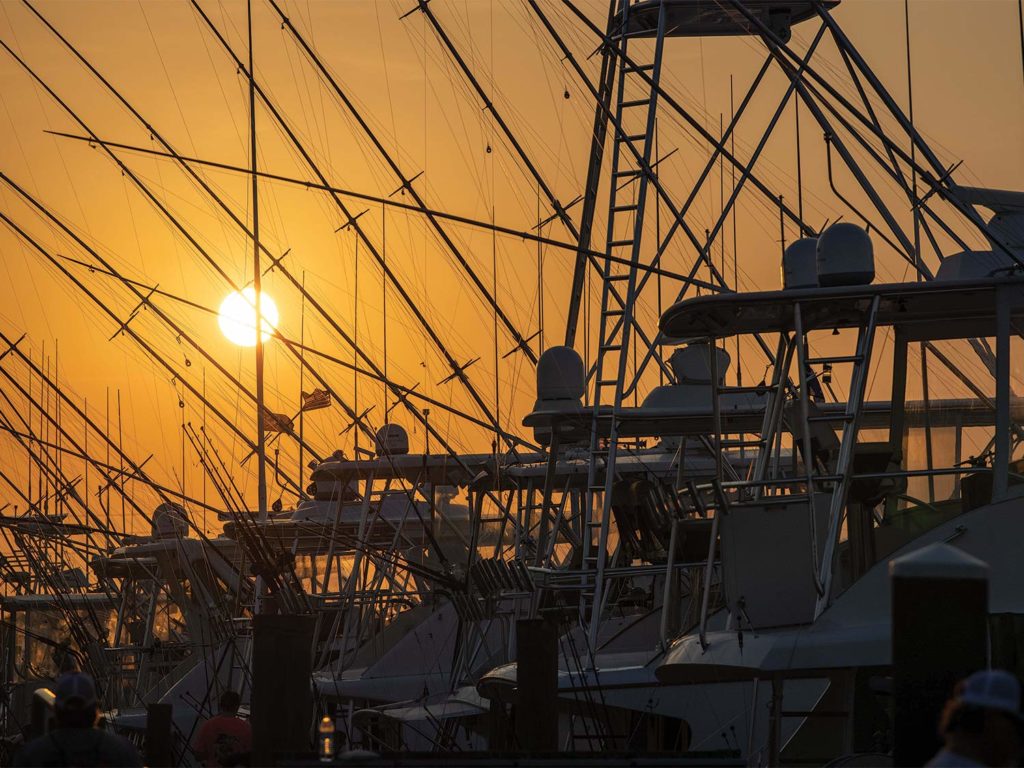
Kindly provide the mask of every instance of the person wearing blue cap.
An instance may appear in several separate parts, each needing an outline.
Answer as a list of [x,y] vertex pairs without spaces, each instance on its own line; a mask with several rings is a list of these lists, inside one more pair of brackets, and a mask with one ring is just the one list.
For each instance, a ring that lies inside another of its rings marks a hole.
[[931,768],[974,768],[978,766],[1004,766],[1017,765],[1024,745],[1024,716],[1022,712],[1022,688],[1017,677],[1003,670],[982,670],[971,675],[959,683],[945,707],[940,722],[940,735],[945,741],[944,747],[926,765]]
[[79,768],[110,766],[141,767],[143,763],[138,751],[129,741],[109,732],[96,728],[99,711],[95,684],[90,676],[80,671],[63,674],[57,681],[55,691],[55,728],[27,744],[15,757],[13,766],[75,766]]

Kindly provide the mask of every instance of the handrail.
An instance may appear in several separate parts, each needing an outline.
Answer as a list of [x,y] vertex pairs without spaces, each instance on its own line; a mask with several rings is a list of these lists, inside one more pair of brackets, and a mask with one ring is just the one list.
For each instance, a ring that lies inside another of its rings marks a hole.
[[[708,555],[705,570],[699,627],[699,639],[702,649],[706,651],[708,644],[706,638],[706,632],[707,616],[710,598],[710,588],[718,534],[719,524],[724,509],[720,508],[715,511],[709,540]],[[703,509],[704,505],[692,481],[688,486],[696,504]],[[716,479],[712,484],[716,489],[716,497],[718,497],[721,486]]]
[[673,515],[669,540],[669,548],[665,572],[665,584],[663,590],[662,611],[659,623],[659,647],[664,649],[668,630],[669,601],[676,599],[673,574],[678,533],[679,519]]
[[[995,470],[990,466],[967,466],[950,468],[911,470],[902,470],[890,472],[875,472],[851,474],[849,480],[878,479],[952,475],[990,473]],[[734,481],[726,481],[719,484],[724,489],[742,489],[766,486],[785,486],[802,484],[805,479],[798,477],[771,479],[767,478],[759,480],[753,479]],[[838,475],[816,475],[815,479],[819,482],[836,482],[842,478]],[[714,486],[711,482],[695,484],[697,490],[712,490]],[[1024,480],[1024,475],[1010,472],[1010,476]]]
[[801,306],[797,301],[794,305],[794,341],[796,348],[799,380],[800,414],[802,437],[803,460],[808,500],[808,522],[810,530],[811,561],[812,575],[815,588],[819,596],[823,595],[825,590],[823,580],[817,571],[819,562],[818,550],[814,476],[815,460],[811,435],[809,382],[809,366],[807,362],[807,339],[804,333]]

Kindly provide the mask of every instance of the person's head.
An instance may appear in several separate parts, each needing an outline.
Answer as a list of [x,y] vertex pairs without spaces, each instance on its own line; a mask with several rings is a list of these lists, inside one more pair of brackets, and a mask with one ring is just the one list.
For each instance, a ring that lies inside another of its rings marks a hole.
[[976,758],[988,765],[1007,765],[1018,758],[1024,745],[1024,716],[1022,712],[1022,691],[1020,681],[1013,675],[1002,670],[984,670],[973,674],[957,685],[943,712],[940,724],[940,735],[944,737],[948,746],[971,750]]
[[239,708],[241,701],[239,694],[235,691],[231,690],[226,690],[220,695],[219,702],[220,712],[227,714],[236,714]]
[[98,714],[98,703],[95,684],[88,674],[81,672],[70,672],[57,679],[55,694],[55,718],[58,726],[68,728],[91,728],[95,726]]

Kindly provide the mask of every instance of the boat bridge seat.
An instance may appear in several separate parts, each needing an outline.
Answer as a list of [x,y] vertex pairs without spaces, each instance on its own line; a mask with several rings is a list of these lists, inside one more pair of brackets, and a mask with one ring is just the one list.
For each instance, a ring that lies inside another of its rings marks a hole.
[[[830,471],[834,465],[834,459],[839,450],[840,442],[835,433],[835,429],[830,423],[813,419],[819,419],[822,415],[822,410],[813,401],[809,403],[808,415],[811,419],[810,426],[811,448],[814,460]],[[794,402],[787,403],[785,408],[784,419],[792,434],[802,458],[804,450],[804,422],[800,415],[800,402]]]
[[886,496],[905,493],[907,486],[907,478],[898,476],[874,478],[856,478],[860,474],[875,474],[891,472],[897,472],[901,469],[899,459],[888,440],[881,442],[858,442],[853,451],[852,470],[855,477],[851,480],[848,499],[850,503],[856,503],[868,508],[874,508],[883,501]]
[[962,251],[944,258],[938,267],[934,279],[943,281],[962,280],[977,280],[1005,274],[1014,267],[1014,262],[1005,253],[992,251]]
[[[961,495],[964,513],[988,504],[992,502],[993,479],[991,471],[980,471],[964,475],[961,482]],[[1018,460],[1010,463],[1008,468],[1009,472],[1008,485],[1012,487],[1024,484],[1024,460]]]

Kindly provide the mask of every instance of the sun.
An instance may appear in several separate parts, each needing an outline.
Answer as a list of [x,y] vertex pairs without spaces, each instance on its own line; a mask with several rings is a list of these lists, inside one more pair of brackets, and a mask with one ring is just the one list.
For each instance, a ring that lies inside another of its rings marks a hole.
[[[256,327],[255,291],[253,287],[246,287],[241,292],[235,291],[228,295],[220,305],[218,322],[223,335],[234,344],[246,347],[256,346]],[[261,337],[264,342],[275,332],[279,320],[278,306],[264,291],[262,297],[262,308]]]

